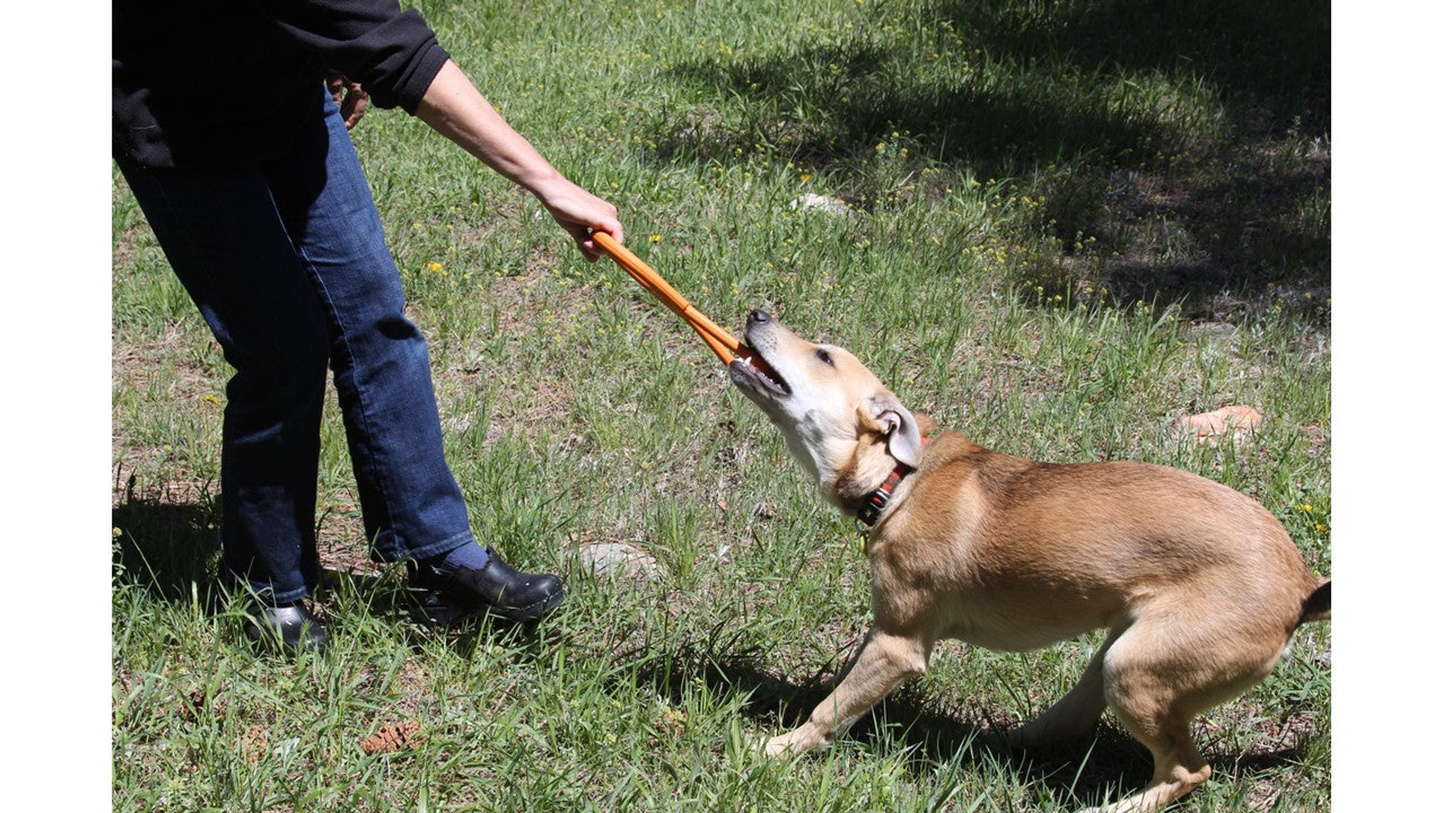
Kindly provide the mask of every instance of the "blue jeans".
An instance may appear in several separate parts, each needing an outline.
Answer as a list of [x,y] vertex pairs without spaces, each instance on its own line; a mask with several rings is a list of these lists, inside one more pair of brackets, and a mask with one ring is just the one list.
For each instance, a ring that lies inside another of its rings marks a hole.
[[365,176],[335,105],[320,88],[315,117],[300,130],[291,155],[251,170],[153,171],[119,165],[174,270],[209,325],[235,372],[228,384],[222,438],[221,484],[223,569],[276,605],[306,597],[317,580],[315,511],[321,417],[328,365],[334,375],[367,536],[375,559],[391,561],[440,555],[473,541],[465,504],[443,456],[441,431],[424,336],[404,315],[401,285]]

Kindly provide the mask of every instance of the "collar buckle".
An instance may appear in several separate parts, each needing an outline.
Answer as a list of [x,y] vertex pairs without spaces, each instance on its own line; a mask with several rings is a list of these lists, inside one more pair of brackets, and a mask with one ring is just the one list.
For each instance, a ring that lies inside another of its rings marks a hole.
[[881,487],[871,493],[859,508],[856,515],[857,522],[866,527],[870,527],[876,523],[890,496],[890,490]]

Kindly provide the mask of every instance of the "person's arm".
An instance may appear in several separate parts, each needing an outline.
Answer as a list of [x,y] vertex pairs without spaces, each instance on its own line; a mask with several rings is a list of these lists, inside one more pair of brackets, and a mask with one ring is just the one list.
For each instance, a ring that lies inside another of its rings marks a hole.
[[508,125],[452,60],[447,60],[430,84],[415,111],[418,118],[502,175],[535,195],[564,229],[570,233],[584,254],[593,261],[602,255],[590,236],[590,230],[605,231],[621,243],[624,233],[615,207],[569,181],[538,153],[533,146]]
[[[451,60],[417,10],[399,10],[395,0],[254,0],[288,38],[318,55],[329,69],[343,73],[369,96],[368,103],[384,109],[398,106],[413,114],[502,174],[535,194],[563,228],[571,234],[589,260],[601,256],[590,237],[590,229],[606,231],[621,242],[623,233],[615,208],[565,179],[504,121]],[[354,124],[358,110],[343,110],[349,124]]]

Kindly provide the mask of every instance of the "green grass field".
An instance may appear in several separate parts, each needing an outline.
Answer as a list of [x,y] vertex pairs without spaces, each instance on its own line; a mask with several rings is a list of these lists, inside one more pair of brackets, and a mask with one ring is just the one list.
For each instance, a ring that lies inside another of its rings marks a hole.
[[[433,630],[411,619],[399,573],[369,563],[335,402],[324,431],[318,520],[324,563],[339,574],[318,597],[334,644],[325,658],[259,659],[240,632],[239,603],[216,588],[220,420],[228,369],[117,173],[113,198],[113,803],[116,810],[906,810],[1073,810],[1142,786],[1150,774],[1149,756],[1108,716],[1094,741],[1045,753],[1013,754],[993,746],[990,732],[1029,719],[1072,686],[1097,638],[1021,655],[941,645],[926,677],[894,694],[826,753],[770,762],[752,747],[809,712],[868,623],[867,575],[850,522],[823,506],[762,414],[732,389],[706,346],[612,263],[587,264],[534,201],[398,110],[370,112],[354,133],[418,324],[428,335],[448,454],[479,534],[520,566],[565,574],[569,601],[533,632],[478,625]],[[1328,3],[964,2],[960,0],[526,3],[418,3],[455,59],[506,117],[568,176],[619,206],[632,248],[714,320],[735,330],[760,305],[805,336],[849,347],[915,410],[1000,451],[1057,462],[1133,458],[1197,471],[1253,496],[1281,518],[1313,568],[1331,571],[1330,30]],[[1177,810],[1327,810],[1331,799],[1329,625],[1305,627],[1273,675],[1250,693],[1203,716],[1195,728],[1215,775]],[[1172,419],[1229,405],[1252,405],[1265,419],[1252,441],[1208,446],[1175,437]],[[655,558],[655,569],[634,577],[592,575],[578,553],[603,542],[622,542]],[[412,733],[400,749],[369,754],[363,743],[399,724]],[[795,204],[810,194],[841,204],[842,214]]]

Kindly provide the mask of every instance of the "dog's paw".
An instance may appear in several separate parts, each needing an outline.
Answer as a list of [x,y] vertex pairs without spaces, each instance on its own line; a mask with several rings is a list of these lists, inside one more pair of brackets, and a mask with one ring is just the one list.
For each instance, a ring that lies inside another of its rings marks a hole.
[[782,735],[760,740],[759,745],[760,750],[767,756],[771,758],[775,758],[787,755],[793,753],[788,741],[788,735]]
[[797,730],[786,734],[770,738],[761,743],[761,749],[765,755],[771,758],[779,758],[802,753],[810,749],[804,744],[800,744]]

